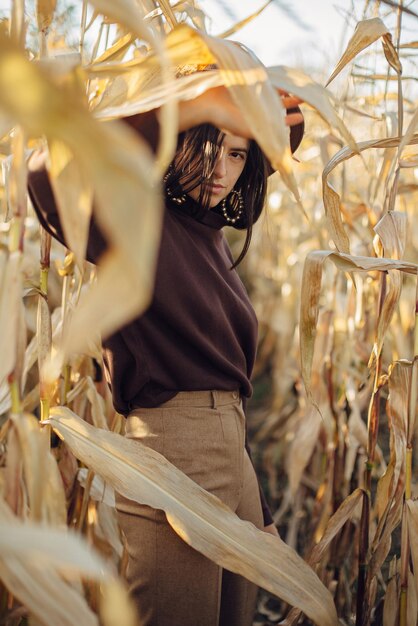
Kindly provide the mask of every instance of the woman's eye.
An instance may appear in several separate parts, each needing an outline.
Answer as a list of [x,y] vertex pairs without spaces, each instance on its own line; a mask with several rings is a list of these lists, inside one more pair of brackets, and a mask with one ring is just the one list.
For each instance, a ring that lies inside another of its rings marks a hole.
[[236,152],[231,152],[230,155],[234,160],[244,160],[245,158],[245,157],[244,153]]

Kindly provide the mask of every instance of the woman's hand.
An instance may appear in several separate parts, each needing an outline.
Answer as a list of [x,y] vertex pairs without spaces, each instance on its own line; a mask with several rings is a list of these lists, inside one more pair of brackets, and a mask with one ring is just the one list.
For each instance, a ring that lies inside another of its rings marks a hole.
[[29,172],[38,171],[45,168],[47,160],[48,154],[47,150],[43,147],[35,150],[32,152],[27,162],[28,170]]
[[[252,134],[240,110],[232,99],[228,89],[223,86],[209,89],[200,96],[192,100],[181,102],[179,106],[179,130],[183,131],[203,123],[210,123],[219,128],[235,135],[252,139]],[[278,92],[281,97],[283,105],[287,110],[296,107],[303,102],[300,98],[293,96],[278,88]],[[303,117],[302,113],[293,113],[286,115],[285,121],[288,126],[294,126],[299,124],[303,121]]]
[[274,523],[271,524],[264,527],[264,532],[268,533],[276,537],[280,537],[280,536],[276,527]]

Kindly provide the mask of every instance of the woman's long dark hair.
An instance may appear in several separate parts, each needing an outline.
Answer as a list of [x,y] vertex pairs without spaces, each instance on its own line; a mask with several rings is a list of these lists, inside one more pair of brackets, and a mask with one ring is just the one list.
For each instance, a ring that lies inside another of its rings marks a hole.
[[[189,192],[201,185],[198,205],[202,212],[208,211],[211,193],[209,186],[201,183],[208,183],[212,177],[225,134],[210,124],[204,124],[184,132],[179,135],[176,155],[167,172],[165,179],[165,188],[170,190],[170,196],[177,197]],[[266,194],[268,170],[267,162],[257,143],[251,139],[244,169],[234,187],[235,191],[241,191],[244,209],[241,216],[233,226],[238,229],[246,229],[246,237],[243,248],[238,258],[230,269],[234,269],[244,258],[247,252],[251,241],[253,224],[257,221],[261,214],[264,205]]]

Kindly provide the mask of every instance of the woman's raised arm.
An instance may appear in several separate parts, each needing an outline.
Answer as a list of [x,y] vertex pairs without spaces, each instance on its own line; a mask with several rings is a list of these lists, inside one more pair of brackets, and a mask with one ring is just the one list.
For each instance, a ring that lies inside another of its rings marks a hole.
[[[193,100],[181,102],[179,106],[179,130],[182,131],[204,123],[210,123],[215,126],[232,134],[250,139],[253,138],[251,133],[240,110],[232,99],[230,93],[226,87],[221,86],[208,90]],[[303,101],[295,96],[290,96],[282,90],[279,90],[283,105],[287,109],[294,109]],[[291,127],[300,124],[304,119],[302,114],[300,111],[288,114],[286,117],[286,124]]]

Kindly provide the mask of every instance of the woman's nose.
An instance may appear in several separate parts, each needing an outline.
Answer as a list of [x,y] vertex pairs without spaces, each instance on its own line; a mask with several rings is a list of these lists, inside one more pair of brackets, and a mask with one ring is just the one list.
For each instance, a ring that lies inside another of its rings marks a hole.
[[225,154],[221,153],[218,158],[215,166],[214,173],[215,177],[219,179],[224,177],[226,174],[226,161]]

